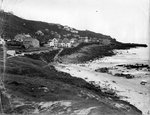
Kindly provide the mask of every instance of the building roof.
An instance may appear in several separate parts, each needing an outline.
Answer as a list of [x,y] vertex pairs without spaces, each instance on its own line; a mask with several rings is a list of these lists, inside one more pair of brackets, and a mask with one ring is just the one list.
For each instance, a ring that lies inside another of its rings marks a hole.
[[60,39],[59,38],[58,43],[62,43],[62,41],[64,40]]
[[32,37],[28,34],[23,35],[26,37]]
[[28,34],[17,34],[15,37],[15,39],[24,39],[32,37]]
[[22,40],[26,42],[29,41],[27,42],[31,41],[35,41],[33,40],[39,41],[37,39],[30,37],[26,38]]

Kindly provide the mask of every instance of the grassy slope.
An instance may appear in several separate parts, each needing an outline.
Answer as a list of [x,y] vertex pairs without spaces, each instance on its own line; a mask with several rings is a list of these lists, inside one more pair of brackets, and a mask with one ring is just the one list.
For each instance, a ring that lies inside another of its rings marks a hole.
[[[64,26],[59,24],[50,24],[45,22],[35,21],[27,20],[14,15],[9,15],[8,13],[4,12],[0,12],[0,16],[3,17],[4,17],[5,21],[3,21],[3,25],[4,33],[3,33],[5,36],[6,37],[13,39],[16,34],[21,33],[28,33],[33,36],[35,36],[35,32],[39,31],[37,30],[42,30],[45,34],[46,35],[40,38],[37,37],[38,39],[43,41],[43,40],[47,41],[47,39],[50,39],[54,37],[49,33],[52,31],[56,32],[61,35],[68,34],[72,34],[72,33],[63,29]],[[91,37],[95,37],[103,39],[107,38],[112,39],[110,36],[108,36],[101,34],[86,30],[87,31],[83,31],[77,30],[79,31],[78,35],[83,36],[88,36],[89,38]],[[45,29],[47,29],[50,31],[46,33],[45,30]]]
[[[12,97],[18,97],[28,101],[28,103],[33,101],[38,102],[45,101],[45,102],[49,101],[68,100],[73,100],[78,104],[75,106],[82,106],[83,109],[85,105],[91,106],[95,105],[99,106],[98,110],[94,110],[100,113],[106,115],[110,114],[113,115],[119,114],[126,115],[130,115],[141,114],[141,112],[134,107],[123,101],[119,101],[116,97],[112,97],[108,95],[102,93],[101,90],[86,82],[82,79],[73,77],[66,73],[59,72],[55,70],[54,66],[46,66],[46,64],[43,60],[47,62],[53,61],[54,54],[58,51],[48,54],[43,53],[39,56],[35,54],[31,56],[26,54],[26,57],[16,57],[8,59],[6,64],[5,79],[6,87],[11,95],[15,95]],[[47,28],[51,31],[56,31],[61,34],[68,32],[59,29],[57,24],[51,24],[41,22],[25,20],[13,15],[4,17],[10,20],[4,24],[4,30],[5,28],[4,34],[8,37],[12,38],[18,33],[29,33],[33,36],[37,30],[43,30]],[[71,49],[67,49],[62,52],[61,56],[68,55],[74,53],[79,52],[84,55],[79,58],[79,61],[87,61],[88,60],[93,59],[99,56],[104,56],[108,54],[108,52],[112,54],[109,47],[101,46],[94,44],[95,46],[88,44],[83,44],[76,48]],[[105,38],[107,36],[88,31],[81,31],[78,33],[82,36],[97,37]],[[121,103],[126,105],[127,107],[126,109],[122,108],[117,108],[112,104]],[[47,87],[49,91],[45,92],[41,87]],[[1,72],[3,72],[2,61],[0,65]],[[91,48],[85,51],[84,48],[88,48],[88,46]],[[18,109],[23,111],[23,107]],[[89,95],[94,95],[94,97],[90,97]],[[84,60],[84,57],[88,59]],[[85,102],[84,104],[81,102]]]
[[[95,109],[93,109],[93,113],[98,114],[102,114],[106,115],[110,114],[114,115],[122,113],[122,115],[132,115],[136,114],[139,115],[142,113],[134,107],[125,102],[121,101],[120,101],[115,97],[110,96],[107,94],[103,94],[100,89],[99,89],[80,78],[73,77],[66,73],[60,72],[59,72],[52,66],[44,66],[46,65],[42,60],[41,62],[41,58],[33,59],[31,59],[35,57],[33,56],[29,56],[25,57],[27,56],[23,57],[15,57],[8,59],[6,64],[5,79],[6,88],[11,95],[13,105],[14,104],[16,104],[14,100],[14,97],[20,98],[29,103],[34,101],[35,102],[59,101],[64,100],[68,100],[73,101],[76,103],[72,105],[72,109],[74,110],[83,108],[84,109],[87,107],[98,107]],[[30,104],[27,106],[22,106],[15,108],[13,112],[17,112],[22,113],[25,109],[30,108],[34,109],[34,107]],[[126,105],[127,107],[126,109],[122,108],[118,108],[113,105],[117,103],[121,103]],[[40,88],[43,87],[47,87],[49,91],[45,92],[44,91],[44,90]],[[3,71],[2,62],[1,62],[0,66],[1,72]],[[57,108],[57,113],[59,110],[59,108]],[[50,59],[49,62],[51,61]],[[94,96],[89,96],[92,95]],[[129,111],[126,110],[128,109]]]
[[147,45],[139,44],[122,43],[116,42],[115,44],[111,44],[106,46],[99,45],[98,43],[85,43],[81,44],[77,47],[69,49],[70,48],[66,49],[65,49],[60,53],[59,58],[60,56],[60,60],[61,62],[78,63],[82,63],[88,61],[93,60],[97,58],[101,58],[105,56],[110,56],[115,55],[113,51],[113,50],[118,49],[127,49],[139,47],[147,47]]

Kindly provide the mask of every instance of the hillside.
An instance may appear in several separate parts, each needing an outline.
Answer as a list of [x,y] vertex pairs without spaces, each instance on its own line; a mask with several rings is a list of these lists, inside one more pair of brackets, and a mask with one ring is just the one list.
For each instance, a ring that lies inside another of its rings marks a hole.
[[[9,108],[10,105],[6,102],[5,98],[2,100],[4,112],[17,115],[22,114],[32,114],[36,115],[41,114],[47,115],[51,114],[62,115],[99,115],[101,114],[106,115],[142,115],[141,111],[129,103],[120,100],[120,96],[119,98],[114,91],[111,91],[106,93],[102,92],[102,88],[100,86],[98,87],[91,83],[86,82],[84,79],[73,77],[69,74],[56,70],[54,65],[60,62],[79,63],[92,60],[96,58],[102,58],[100,57],[115,55],[111,50],[118,49],[126,49],[140,46],[145,47],[147,46],[144,44],[127,44],[121,43],[110,37],[102,34],[93,32],[88,30],[82,31],[72,28],[58,24],[52,24],[44,22],[27,20],[21,18],[10,13],[0,12],[1,21],[0,26],[4,31],[2,36],[6,39],[14,39],[15,34],[25,33],[37,38],[41,42],[46,42],[50,39],[55,37],[61,39],[67,37],[69,40],[73,37],[79,39],[83,37],[87,37],[93,39],[110,39],[111,44],[107,45],[102,45],[96,42],[90,43],[82,43],[77,46],[78,47],[66,48],[63,49],[58,56],[58,62],[54,62],[54,58],[60,50],[53,50],[46,52],[37,53],[31,54],[27,54],[23,56],[8,56],[6,60],[6,66],[4,71],[4,63],[2,55],[0,55],[0,74],[4,74],[2,73],[5,72],[5,80],[4,80],[7,91],[11,104],[11,108]],[[1,50],[0,54],[4,54],[2,49],[0,46]],[[0,94],[1,98],[3,98],[3,94]]]
[[[110,115],[108,114],[115,115],[119,114],[126,115],[141,115],[141,111],[140,111],[135,107],[128,103],[120,100],[115,93],[103,93],[100,87],[96,87],[92,84],[91,84],[80,78],[73,77],[69,74],[62,72],[57,71],[53,66],[47,64],[53,61],[53,58],[57,52],[48,52],[50,58],[44,58],[45,54],[43,53],[33,56],[28,55],[24,56],[8,58],[6,63],[5,78],[5,83],[9,97],[9,101],[11,102],[11,109],[10,106],[7,102],[2,95],[3,100],[2,101],[5,114],[6,113],[18,115],[22,114],[37,115],[43,114],[46,115],[52,114],[61,115],[69,115],[73,114],[78,115],[84,114],[93,115],[97,115],[101,114],[106,115]],[[0,69],[3,73],[3,63],[1,60],[0,65]],[[43,62],[42,58],[47,61],[47,63]]]
[[[4,33],[2,34],[6,36],[5,37],[7,40],[8,38],[13,39],[15,35],[22,33],[30,34],[31,36],[35,36],[39,39],[43,39],[47,41],[48,39],[52,39],[54,36],[56,37],[60,35],[61,37],[65,37],[69,38],[74,37],[84,37],[95,38],[104,39],[106,38],[111,39],[115,41],[115,39],[113,39],[109,36],[104,35],[99,33],[97,33],[87,30],[83,31],[79,30],[66,26],[64,26],[59,24],[45,23],[47,22],[33,21],[24,19],[9,13],[4,12],[0,12],[0,17],[2,17],[4,18],[3,25]],[[40,30],[44,35],[42,36],[38,37],[35,33]]]

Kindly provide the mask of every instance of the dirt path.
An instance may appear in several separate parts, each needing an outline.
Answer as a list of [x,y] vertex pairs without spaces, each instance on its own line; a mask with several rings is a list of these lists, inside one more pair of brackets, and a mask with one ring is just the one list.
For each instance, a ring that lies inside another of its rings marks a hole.
[[54,60],[54,62],[57,61],[59,55],[63,50],[63,48],[61,48],[59,52],[55,55]]

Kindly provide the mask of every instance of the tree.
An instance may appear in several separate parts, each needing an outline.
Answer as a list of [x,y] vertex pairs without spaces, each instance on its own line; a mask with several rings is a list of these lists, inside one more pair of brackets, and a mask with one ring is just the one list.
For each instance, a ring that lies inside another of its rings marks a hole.
[[38,30],[35,34],[40,36],[44,36],[44,33],[40,30]]

